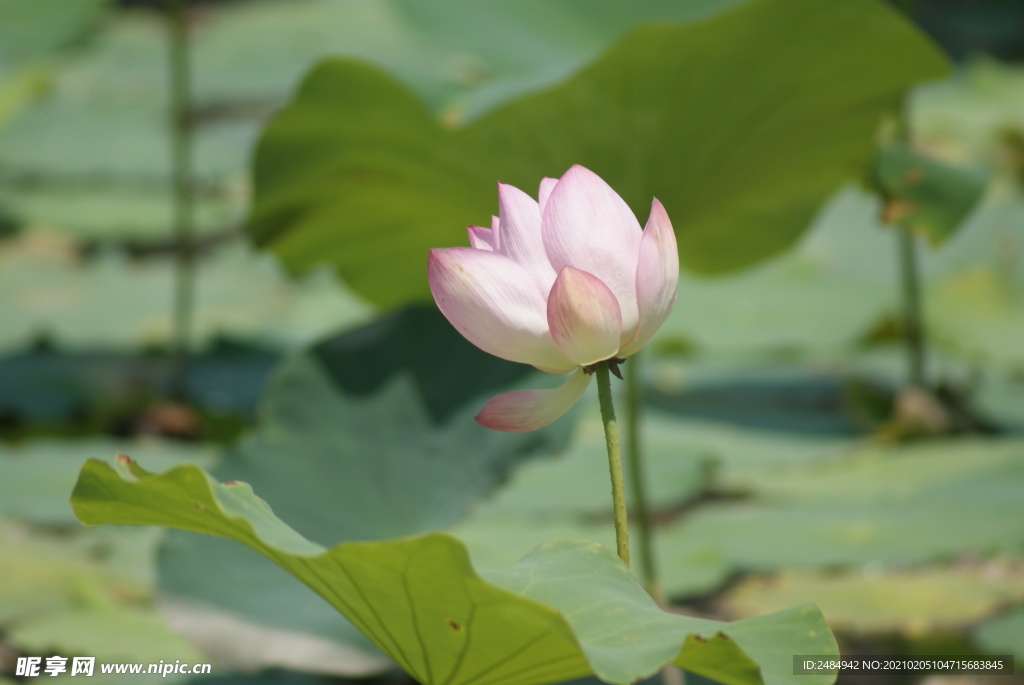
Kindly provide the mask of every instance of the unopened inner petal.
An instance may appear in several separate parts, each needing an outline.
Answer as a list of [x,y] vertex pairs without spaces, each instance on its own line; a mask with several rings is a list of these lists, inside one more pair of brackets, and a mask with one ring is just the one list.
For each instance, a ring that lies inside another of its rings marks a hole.
[[568,358],[580,365],[585,366],[614,357],[619,349],[622,321],[619,303],[609,288],[596,276],[568,266],[560,271],[550,292],[547,303],[547,317],[552,337]]

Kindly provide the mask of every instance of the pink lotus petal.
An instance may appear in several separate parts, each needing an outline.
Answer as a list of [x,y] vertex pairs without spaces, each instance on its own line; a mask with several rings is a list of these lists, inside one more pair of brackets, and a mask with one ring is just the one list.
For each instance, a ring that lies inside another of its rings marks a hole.
[[493,241],[496,251],[500,251],[501,242],[500,235],[500,221],[498,216],[491,215],[491,225]]
[[491,215],[491,227],[487,228],[479,226],[469,226],[467,229],[471,246],[477,249],[484,249],[489,251],[500,252],[500,246],[499,217]]
[[628,356],[642,348],[666,320],[676,300],[679,272],[679,265],[676,238],[669,218],[662,204],[656,198],[652,203],[652,208],[641,242],[636,277],[636,290],[640,321],[635,337],[621,352],[621,356]]
[[629,207],[599,176],[576,164],[564,174],[555,186],[545,204],[542,219],[542,238],[552,267],[558,271],[568,265],[598,276],[615,296],[621,308],[622,326],[621,345],[633,338],[639,321],[636,299],[636,279],[637,259],[642,233],[640,226]]
[[476,416],[477,422],[491,429],[509,432],[526,432],[544,427],[563,415],[580,399],[590,382],[590,376],[578,368],[561,386],[547,390],[529,390],[515,391],[499,395],[491,399]]
[[619,304],[614,294],[598,277],[566,265],[559,273],[549,295],[547,305],[547,318],[552,337],[569,359],[583,367],[613,357],[619,351],[622,320]]
[[473,225],[470,225],[467,229],[470,244],[474,249],[478,249],[493,252],[497,251],[496,236],[492,229]]
[[538,203],[525,193],[514,186],[499,183],[498,187],[501,229],[501,253],[524,267],[536,284],[542,294],[546,294],[554,280],[556,273],[549,263],[541,235],[541,221]]
[[503,255],[467,247],[430,249],[428,260],[428,279],[431,291],[440,310],[462,335],[482,350],[507,360],[534,365],[546,371],[563,373],[577,366],[566,358],[552,338],[548,330],[545,299],[523,268]]
[[557,179],[546,177],[542,179],[539,188],[538,201],[540,209],[542,213],[552,190],[553,190],[559,179]]

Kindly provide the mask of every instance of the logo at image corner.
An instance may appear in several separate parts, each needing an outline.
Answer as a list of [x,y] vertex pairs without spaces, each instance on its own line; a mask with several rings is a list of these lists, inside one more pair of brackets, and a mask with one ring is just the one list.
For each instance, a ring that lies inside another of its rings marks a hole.
[[37,656],[17,657],[15,672],[15,677],[34,677],[42,675],[55,676],[69,672],[73,676],[77,675],[90,676],[94,675],[95,657],[72,657],[52,656],[44,658]]

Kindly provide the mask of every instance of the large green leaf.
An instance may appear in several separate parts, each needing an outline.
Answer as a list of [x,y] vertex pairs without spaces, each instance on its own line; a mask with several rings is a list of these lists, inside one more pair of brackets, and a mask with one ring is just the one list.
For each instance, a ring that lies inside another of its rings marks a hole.
[[293,102],[266,128],[255,157],[256,198],[250,220],[251,235],[297,272],[328,261],[366,297],[384,306],[427,295],[423,263],[429,247],[464,244],[464,226],[486,222],[494,209],[496,179],[533,190],[543,175],[559,175],[574,163],[586,164],[609,181],[644,218],[653,195],[663,200],[677,226],[682,263],[698,271],[719,272],[743,267],[783,250],[797,238],[825,195],[868,158],[877,117],[908,85],[945,73],[945,62],[929,42],[880,2],[822,3],[811,0],[759,0],[695,24],[638,28],[586,68],[557,87],[506,104],[459,129],[444,128],[412,93],[384,74],[357,61],[324,61],[308,75]]
[[[329,550],[307,540],[276,518],[269,506],[244,483],[218,484],[197,467],[182,466],[160,475],[149,474],[125,456],[118,458],[118,470],[100,461],[87,462],[71,499],[77,515],[87,525],[108,523],[164,525],[237,540],[262,553],[296,576],[343,614],[418,681],[425,683],[548,683],[593,673],[610,682],[629,682],[652,674],[663,665],[671,662],[724,683],[797,683],[790,666],[792,653],[836,654],[835,642],[814,606],[798,607],[779,614],[731,625],[662,612],[608,549],[594,543],[562,541],[540,547],[514,567],[479,575],[473,570],[462,544],[444,533],[382,542],[340,544]],[[826,683],[832,679],[824,676],[803,682]]]

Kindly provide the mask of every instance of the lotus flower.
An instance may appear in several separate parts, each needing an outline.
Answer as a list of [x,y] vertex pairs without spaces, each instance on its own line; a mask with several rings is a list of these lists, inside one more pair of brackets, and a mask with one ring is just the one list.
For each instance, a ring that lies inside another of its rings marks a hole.
[[640,350],[665,321],[675,301],[678,276],[678,256],[674,232],[662,204],[655,198],[646,227],[642,229],[628,205],[596,174],[577,164],[558,179],[546,178],[540,183],[539,202],[513,186],[498,183],[499,216],[493,218],[491,227],[469,226],[469,247],[431,249],[428,260],[428,281],[438,308],[461,334],[480,349],[503,359],[528,364],[551,374],[574,373],[555,389],[514,391],[491,398],[476,417],[480,424],[501,431],[520,432],[541,428],[564,414],[585,393],[594,364],[609,360],[620,360]]

